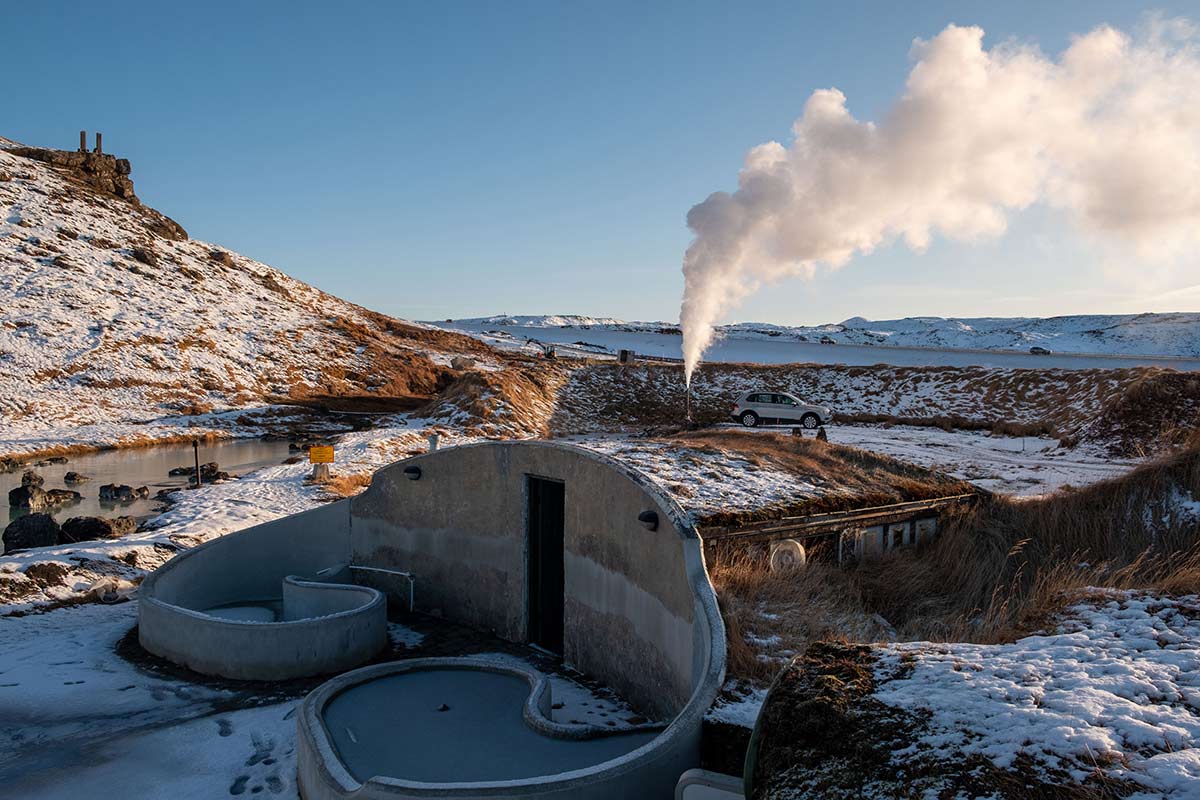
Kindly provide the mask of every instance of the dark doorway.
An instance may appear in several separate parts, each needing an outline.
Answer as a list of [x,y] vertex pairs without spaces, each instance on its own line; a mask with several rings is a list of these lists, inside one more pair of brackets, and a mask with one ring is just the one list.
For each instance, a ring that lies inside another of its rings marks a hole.
[[528,637],[531,642],[555,653],[562,653],[563,643],[564,591],[564,486],[562,482],[529,476],[528,481],[528,597]]

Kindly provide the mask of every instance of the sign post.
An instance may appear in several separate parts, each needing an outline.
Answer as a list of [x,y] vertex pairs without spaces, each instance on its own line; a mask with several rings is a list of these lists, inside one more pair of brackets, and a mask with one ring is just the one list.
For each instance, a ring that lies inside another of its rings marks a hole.
[[201,488],[201,475],[199,453],[199,440],[194,438],[192,442],[194,453],[195,473],[196,483],[195,488]]
[[334,462],[334,447],[330,444],[309,447],[309,462],[314,466],[311,477],[314,482],[327,483],[330,479],[330,464]]

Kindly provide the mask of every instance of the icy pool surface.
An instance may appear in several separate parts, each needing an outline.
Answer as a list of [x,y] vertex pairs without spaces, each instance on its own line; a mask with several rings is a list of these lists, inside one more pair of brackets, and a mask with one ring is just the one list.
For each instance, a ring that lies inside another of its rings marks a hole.
[[273,600],[258,602],[244,602],[233,603],[206,609],[202,613],[210,616],[228,620],[256,622],[274,622],[282,618],[282,600]]
[[477,670],[448,669],[415,671],[388,676],[354,686],[333,698],[324,708],[323,720],[342,762],[360,783],[376,776],[431,783],[504,781],[550,775],[592,766],[631,752],[655,738],[658,732],[635,732],[585,740],[570,740],[547,737],[525,725],[522,709],[530,693],[529,682],[516,676]]

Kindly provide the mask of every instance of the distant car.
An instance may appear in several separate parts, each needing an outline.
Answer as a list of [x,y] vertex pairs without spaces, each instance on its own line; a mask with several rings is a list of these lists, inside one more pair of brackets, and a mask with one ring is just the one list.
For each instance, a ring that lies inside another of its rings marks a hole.
[[1034,355],[1049,355],[1053,352],[1051,350],[1040,346],[1032,346],[1029,350],[1030,353]]
[[777,392],[751,391],[740,396],[731,413],[732,418],[750,428],[762,423],[771,424],[776,423],[798,422],[803,428],[814,429],[832,421],[833,412],[829,407],[805,404],[790,394]]
[[819,340],[819,344],[825,344],[832,345],[837,343],[832,337],[826,336],[822,336]]

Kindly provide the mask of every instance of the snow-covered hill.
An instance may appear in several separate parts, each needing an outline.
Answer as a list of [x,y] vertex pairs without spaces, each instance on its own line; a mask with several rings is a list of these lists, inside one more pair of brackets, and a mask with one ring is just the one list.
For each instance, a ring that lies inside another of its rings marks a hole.
[[[958,318],[920,317],[875,321],[854,317],[841,323],[812,326],[786,326],[754,322],[738,323],[719,327],[718,336],[731,340],[784,340],[920,348],[1027,351],[1034,346],[1062,353],[1200,357],[1200,313],[1148,313],[1135,315],[1089,315],[1042,318]],[[482,327],[565,328],[679,335],[679,324],[664,322],[634,322],[574,315],[516,316],[496,316],[453,320],[454,326]]]
[[0,138],[0,404],[0,443],[53,428],[104,421],[131,421],[257,405],[282,397],[428,395],[444,383],[446,366],[458,352],[491,358],[491,351],[476,340],[430,327],[394,320],[348,303],[237,253],[189,238],[180,226],[138,202],[127,179],[128,162],[91,157],[59,151],[34,151]]

